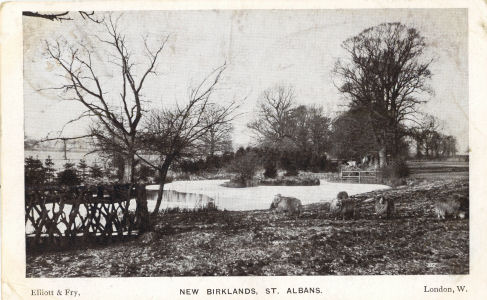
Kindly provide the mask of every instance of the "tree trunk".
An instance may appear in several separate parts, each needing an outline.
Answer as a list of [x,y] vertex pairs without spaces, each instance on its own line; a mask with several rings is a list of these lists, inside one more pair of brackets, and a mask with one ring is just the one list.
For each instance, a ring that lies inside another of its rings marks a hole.
[[421,158],[422,154],[421,156],[421,141],[418,139],[416,139],[416,158]]
[[169,164],[164,163],[162,167],[158,170],[159,174],[159,186],[156,203],[154,210],[152,213],[153,216],[157,215],[159,211],[162,200],[165,182],[166,180],[168,169]]
[[124,163],[124,167],[123,182],[126,183],[130,183],[134,184],[134,176],[135,160],[133,155],[129,155]]
[[393,158],[396,159],[399,155],[399,150],[400,138],[397,129],[397,125],[394,125],[393,136],[393,147],[392,149],[393,153],[391,153]]
[[386,156],[386,148],[387,147],[383,146],[379,149],[378,153],[379,155],[379,167],[381,168],[386,166],[387,165]]
[[372,158],[372,165],[375,170],[377,170],[379,167],[377,155],[374,154]]
[[130,188],[128,192],[130,197],[132,187],[135,187],[136,213],[137,227],[140,233],[151,230],[150,216],[149,215],[147,201],[147,194],[144,185],[140,186],[136,184],[135,179],[135,154],[130,154],[126,157],[126,161],[124,163],[124,167],[123,182],[129,184]]
[[151,226],[150,217],[148,210],[147,203],[147,193],[145,185],[136,185],[136,218],[138,221],[138,226],[139,234],[152,230]]

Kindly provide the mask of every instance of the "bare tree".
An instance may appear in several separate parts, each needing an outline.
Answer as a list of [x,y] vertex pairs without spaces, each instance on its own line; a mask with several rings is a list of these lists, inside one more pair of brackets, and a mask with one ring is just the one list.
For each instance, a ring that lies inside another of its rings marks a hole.
[[448,157],[455,156],[457,152],[457,141],[455,137],[450,135],[446,136],[444,136],[441,142],[442,154],[443,156]]
[[394,157],[399,151],[400,140],[402,137],[400,128],[415,116],[418,104],[425,102],[424,96],[433,93],[426,82],[432,77],[429,69],[432,59],[423,58],[426,45],[424,37],[414,28],[398,23],[385,23],[365,30],[358,35],[344,41],[341,46],[348,54],[347,58],[338,60],[333,71],[338,89],[349,101],[350,107],[362,108],[368,111],[368,117],[375,134],[375,138],[380,147],[379,154],[381,167],[386,163],[386,149],[390,149]]
[[410,134],[414,139],[416,143],[416,155],[420,158],[423,154],[428,157],[432,155],[434,149],[439,149],[441,136],[440,137],[440,132],[443,127],[439,119],[434,116],[427,114],[425,114],[422,119],[418,122],[416,126],[410,129]]
[[287,170],[287,174],[294,174],[300,169],[309,169],[318,170],[324,166],[330,133],[330,119],[326,117],[321,107],[305,106],[296,104],[294,91],[292,87],[277,86],[263,92],[257,116],[248,126],[253,132],[264,156],[264,163],[266,170],[266,174],[273,176],[278,160],[283,168]]
[[292,120],[292,113],[294,108],[296,107],[294,89],[291,87],[278,86],[265,90],[262,94],[258,113],[256,119],[248,124],[248,126],[254,133],[257,139],[261,145],[267,145],[274,147],[281,145],[292,138],[293,131]]
[[105,30],[105,36],[95,36],[99,42],[108,46],[111,53],[107,59],[114,67],[114,72],[119,72],[121,85],[119,95],[111,95],[105,87],[102,76],[98,74],[100,61],[95,59],[95,49],[91,48],[87,41],[70,44],[58,41],[45,43],[47,58],[53,61],[61,68],[62,76],[65,80],[62,86],[54,88],[60,92],[60,97],[65,100],[76,101],[82,104],[85,110],[75,121],[85,117],[95,118],[97,124],[92,127],[90,135],[94,137],[98,146],[97,150],[104,151],[109,150],[123,154],[126,158],[126,173],[123,181],[133,183],[134,156],[137,151],[137,142],[138,129],[143,113],[143,106],[142,91],[148,75],[155,73],[156,63],[167,41],[167,37],[163,37],[159,45],[153,49],[149,48],[147,40],[143,39],[148,62],[146,68],[135,67],[137,54],[133,50],[129,50],[126,40],[118,25],[118,18],[114,19],[111,15],[101,23]]
[[338,116],[333,122],[333,128],[331,138],[332,147],[331,151],[333,155],[341,159],[348,159],[357,160],[367,155],[373,154],[377,153],[379,147],[373,137],[374,134],[369,122],[367,122],[368,118],[368,113],[361,110],[350,110]]
[[[95,36],[99,44],[107,46],[108,55],[103,62],[98,57],[99,53],[86,41],[69,43],[57,40],[53,42],[46,41],[46,54],[48,59],[54,62],[60,69],[64,83],[60,86],[51,89],[59,91],[61,99],[80,102],[85,109],[73,122],[83,118],[90,118],[95,121],[88,135],[94,137],[97,152],[111,151],[123,156],[125,164],[123,181],[132,185],[134,184],[135,156],[138,150],[138,133],[144,111],[142,93],[146,80],[151,74],[155,74],[156,63],[166,44],[167,37],[163,37],[158,45],[153,49],[149,47],[147,39],[142,39],[145,51],[142,55],[129,47],[125,37],[118,25],[119,19],[110,15],[100,23],[104,30],[104,34],[100,36]],[[110,93],[109,83],[103,80],[102,70],[107,71],[105,61],[111,62],[114,74],[119,74],[120,84],[119,94]],[[141,221],[139,230],[148,230],[149,223],[146,199],[137,198],[137,213]],[[148,60],[145,67],[138,64],[142,56]]]
[[201,121],[202,124],[208,126],[208,130],[198,139],[197,146],[201,155],[207,158],[210,157],[214,157],[217,152],[233,151],[232,144],[231,133],[233,129],[233,125],[227,122],[222,123],[216,122],[220,116],[220,114],[222,107],[218,105],[214,104],[209,106]]
[[330,135],[331,119],[323,113],[323,107],[309,106],[301,105],[292,110],[292,123],[293,136],[292,138],[300,151],[311,151],[317,154],[324,154],[325,151],[329,149],[329,141]]
[[199,86],[191,90],[188,103],[183,106],[178,106],[174,109],[167,109],[153,110],[149,115],[145,124],[142,140],[144,145],[145,155],[138,155],[140,159],[153,168],[158,172],[159,187],[157,200],[153,215],[157,214],[159,210],[161,202],[168,170],[174,162],[182,158],[191,156],[197,153],[198,142],[203,136],[207,135],[209,131],[219,127],[225,127],[232,119],[232,115],[237,106],[237,102],[233,101],[225,106],[217,106],[211,101],[211,97],[227,65],[224,65],[218,68],[202,81]]

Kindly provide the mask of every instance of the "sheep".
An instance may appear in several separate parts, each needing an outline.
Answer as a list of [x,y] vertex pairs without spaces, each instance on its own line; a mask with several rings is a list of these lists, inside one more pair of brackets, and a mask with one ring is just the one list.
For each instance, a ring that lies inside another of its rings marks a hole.
[[337,194],[337,199],[348,199],[349,197],[348,193],[346,191],[342,191]]
[[440,200],[435,202],[434,206],[434,210],[436,214],[438,219],[445,219],[449,217],[464,219],[464,218],[468,217],[468,213],[469,199],[460,197],[457,195],[452,198],[451,197],[445,200]]
[[330,206],[330,212],[335,215],[335,219],[337,219],[339,215],[340,216],[341,216],[343,220],[350,217],[355,217],[355,202],[354,200],[349,198],[347,193],[343,191],[338,193],[337,197],[331,201]]
[[395,213],[395,205],[393,199],[388,198],[384,198],[386,197],[382,195],[381,196],[376,198],[375,201],[375,212],[378,217],[381,218],[384,216],[387,218],[391,218]]
[[276,194],[273,201],[271,204],[270,208],[271,210],[275,210],[277,212],[286,212],[291,215],[300,215],[302,209],[302,205],[300,200],[296,198],[292,197],[287,197],[280,195],[282,194]]

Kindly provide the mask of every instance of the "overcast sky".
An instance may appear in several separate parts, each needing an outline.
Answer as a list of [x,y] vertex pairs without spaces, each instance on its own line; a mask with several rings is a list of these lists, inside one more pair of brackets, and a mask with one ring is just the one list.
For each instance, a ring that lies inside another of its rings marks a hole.
[[[464,152],[468,144],[468,86],[467,13],[465,9],[364,10],[313,10],[181,11],[125,12],[120,21],[121,30],[126,34],[134,53],[141,53],[143,49],[142,37],[147,36],[154,42],[168,35],[168,41],[158,65],[158,75],[149,79],[144,94],[151,106],[172,105],[177,101],[181,103],[187,101],[188,89],[197,84],[210,72],[225,62],[228,66],[214,100],[223,102],[246,97],[239,110],[241,116],[235,120],[234,143],[238,145],[247,145],[251,140],[251,134],[246,127],[247,122],[251,119],[260,95],[265,89],[280,84],[294,86],[297,102],[322,105],[329,113],[345,110],[342,105],[346,103],[333,85],[331,71],[336,60],[346,55],[340,45],[347,38],[358,34],[364,29],[385,22],[400,22],[418,29],[426,38],[429,47],[426,55],[437,58],[431,68],[433,77],[430,83],[435,93],[420,110],[434,115],[445,121],[445,132],[457,136],[459,152]],[[66,39],[70,44],[82,41],[98,49],[97,57],[101,60],[95,68],[101,75],[109,92],[118,95],[120,83],[114,80],[116,69],[106,61],[106,47],[95,41],[92,36],[101,30],[99,25],[77,18],[73,21],[54,22],[44,19],[24,17],[24,84],[25,132],[27,136],[39,138],[59,129],[68,121],[76,117],[83,110],[80,104],[61,101],[54,92],[37,90],[59,85],[61,79],[56,74],[57,67],[42,55],[44,40]],[[86,131],[86,123],[80,122],[65,128],[65,136],[80,134]],[[141,66],[147,61],[140,60]]]

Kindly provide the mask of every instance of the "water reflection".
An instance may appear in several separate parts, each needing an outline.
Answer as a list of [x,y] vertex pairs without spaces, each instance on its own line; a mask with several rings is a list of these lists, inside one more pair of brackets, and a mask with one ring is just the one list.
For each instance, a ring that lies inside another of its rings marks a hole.
[[[218,206],[214,199],[204,194],[181,192],[170,190],[164,191],[160,209],[162,210],[170,208],[191,209],[189,210],[200,208],[207,207],[210,202]],[[148,209],[151,213],[154,210],[157,198],[157,190],[147,190]],[[53,217],[54,210],[58,211],[60,206],[54,207],[52,203],[45,204],[49,217]],[[35,231],[34,227],[29,219],[26,223],[26,234],[33,234]],[[64,204],[64,214],[69,216],[72,210],[72,205],[68,204]],[[82,204],[79,208],[79,214],[84,218],[87,214],[86,207]],[[136,203],[135,199],[131,199],[129,206],[129,211],[136,211]],[[57,227],[62,234],[66,231],[66,225],[62,222],[57,225]],[[39,214],[36,210],[32,210],[33,217],[37,220],[39,218]],[[78,216],[75,220],[75,226],[78,227],[81,225],[81,220]],[[105,218],[101,217],[99,221],[103,225],[107,224]],[[123,212],[118,211],[119,215]]]
[[[345,191],[350,195],[358,194],[375,190],[388,189],[389,187],[383,185],[369,184],[332,183],[321,180],[320,186],[261,186],[245,188],[230,188],[222,186],[225,180],[202,180],[200,181],[177,181],[166,185],[160,208],[161,210],[178,207],[181,209],[192,209],[206,207],[210,201],[219,209],[233,210],[238,211],[261,209],[268,209],[272,200],[277,193],[287,196],[299,198],[303,205],[319,202],[330,201],[341,191]],[[148,209],[151,213],[155,208],[157,197],[157,185],[148,186],[147,192],[148,200]],[[34,230],[33,225],[26,221],[26,232],[31,234]],[[129,206],[129,210],[136,211],[136,200],[132,199]],[[71,205],[65,205],[64,209],[65,214],[69,214],[71,210]],[[86,215],[86,210],[80,207],[80,213],[84,218]],[[65,229],[65,225],[59,224],[62,233]],[[47,205],[51,217],[52,215],[52,207]],[[80,225],[79,220],[76,220],[76,226]]]
[[[383,185],[369,184],[333,183],[322,180],[319,186],[260,186],[244,188],[231,188],[223,186],[226,180],[200,180],[198,181],[177,181],[166,184],[161,209],[178,207],[181,208],[192,209],[204,206],[210,201],[215,200],[214,204],[220,209],[236,211],[263,209],[268,209],[275,195],[279,193],[285,196],[294,197],[300,199],[303,205],[313,203],[330,201],[335,198],[338,192],[345,191],[351,195],[377,190],[390,188]],[[147,187],[148,197],[148,209],[153,212],[157,197],[157,185],[152,185]]]
[[[182,209],[192,209],[206,207],[209,202],[215,203],[214,199],[206,195],[202,194],[181,192],[176,191],[172,190],[165,190],[163,194],[161,205],[161,209],[178,207]],[[157,198],[158,190],[147,190],[147,199],[149,202],[149,207],[156,202]]]

